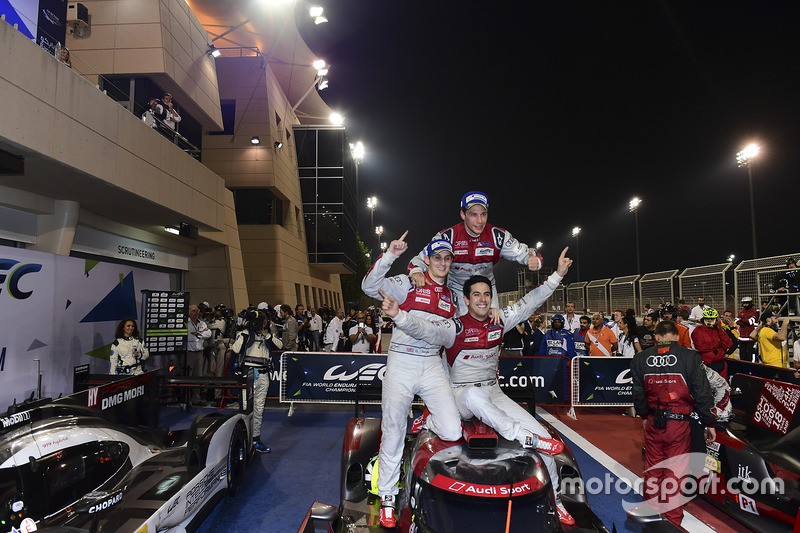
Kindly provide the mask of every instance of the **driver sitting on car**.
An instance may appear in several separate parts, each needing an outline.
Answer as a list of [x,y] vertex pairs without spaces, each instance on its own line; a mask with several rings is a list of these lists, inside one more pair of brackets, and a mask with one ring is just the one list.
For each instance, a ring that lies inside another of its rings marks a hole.
[[[501,389],[497,379],[500,347],[504,333],[528,317],[552,294],[566,274],[573,261],[566,256],[566,247],[560,255],[557,270],[542,285],[530,292],[513,305],[500,310],[503,324],[493,324],[489,319],[492,300],[492,283],[486,276],[474,275],[465,282],[463,292],[468,312],[457,319],[425,320],[400,310],[397,300],[383,293],[383,311],[393,319],[396,326],[412,337],[444,346],[453,390],[461,418],[469,419],[476,415],[480,420],[494,428],[507,440],[517,440],[526,448],[534,448],[546,454],[555,455],[563,452],[563,444],[552,438],[545,428],[528,412],[507,396]],[[548,455],[541,455],[550,476],[560,522],[572,526],[576,522],[561,502],[559,478],[554,459]]]

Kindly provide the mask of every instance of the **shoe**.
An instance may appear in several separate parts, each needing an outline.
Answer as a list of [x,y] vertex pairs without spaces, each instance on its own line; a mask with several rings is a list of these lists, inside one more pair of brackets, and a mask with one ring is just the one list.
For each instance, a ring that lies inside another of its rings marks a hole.
[[425,408],[421,416],[420,416],[413,421],[411,425],[410,431],[413,435],[418,433],[427,426],[425,424],[427,419],[430,414],[429,409]]
[[379,519],[380,525],[387,528],[395,528],[397,525],[395,515],[395,505],[394,496],[389,495],[382,498]]
[[566,509],[562,503],[559,501],[555,503],[559,519],[562,524],[566,525],[570,525],[570,526],[575,524],[575,520]]
[[271,448],[267,446],[258,439],[254,439],[253,443],[254,449],[260,453],[262,453],[266,454],[271,453]]

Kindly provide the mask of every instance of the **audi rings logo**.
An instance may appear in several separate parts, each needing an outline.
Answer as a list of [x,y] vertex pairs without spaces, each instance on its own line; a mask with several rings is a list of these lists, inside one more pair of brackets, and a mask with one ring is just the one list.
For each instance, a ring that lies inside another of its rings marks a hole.
[[667,367],[674,366],[677,362],[677,357],[672,354],[667,354],[665,355],[659,355],[649,356],[646,361],[647,365],[651,367]]

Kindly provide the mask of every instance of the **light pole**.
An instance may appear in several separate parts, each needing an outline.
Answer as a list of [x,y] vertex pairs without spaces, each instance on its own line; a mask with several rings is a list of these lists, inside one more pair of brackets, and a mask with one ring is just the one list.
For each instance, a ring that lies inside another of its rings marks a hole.
[[640,253],[638,219],[638,210],[639,206],[643,201],[637,197],[635,197],[629,201],[629,211],[634,213],[635,223],[636,264],[636,271],[637,275],[641,273],[640,262]]
[[753,247],[753,258],[757,258],[756,232],[754,208],[754,199],[752,175],[752,161],[759,153],[760,149],[758,145],[754,144],[750,144],[741,151],[737,153],[737,162],[739,167],[746,167],[748,172],[750,198],[751,216],[752,245]]
[[576,267],[576,271],[577,281],[580,281],[580,272],[579,249],[579,241],[578,237],[581,231],[580,227],[577,226],[572,229],[572,235],[576,241],[576,261],[575,259]]
[[377,197],[373,196],[368,198],[367,199],[367,206],[370,211],[370,226],[373,227],[374,225],[374,211],[377,206],[378,202]]
[[[356,198],[360,197],[359,196],[359,166],[363,161],[365,154],[365,149],[363,144],[360,140],[354,144],[350,143],[349,145],[354,162],[355,167],[356,189]],[[372,227],[372,220],[371,225]]]
[[378,247],[380,247],[380,240],[384,230],[383,226],[380,225],[375,227],[375,232],[377,236],[376,243],[378,243]]

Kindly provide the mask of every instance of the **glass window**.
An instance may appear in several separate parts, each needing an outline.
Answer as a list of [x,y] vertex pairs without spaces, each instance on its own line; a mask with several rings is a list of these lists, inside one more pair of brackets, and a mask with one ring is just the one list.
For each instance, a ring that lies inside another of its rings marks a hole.
[[336,214],[320,214],[317,219],[318,227],[318,243],[317,250],[319,253],[332,252],[340,252],[342,247],[342,238],[341,223],[342,215]]
[[317,198],[317,202],[342,203],[342,183],[340,179],[332,178],[327,179],[317,179],[317,190],[318,194]]
[[318,130],[319,145],[318,156],[318,167],[343,167],[342,159],[344,134],[344,130],[340,129],[334,130]]
[[316,156],[316,130],[295,130],[295,138],[296,151],[298,159],[298,167],[317,167]]
[[317,195],[316,190],[317,180],[314,178],[300,178],[301,194],[301,198],[304,203],[311,203],[316,202]]

